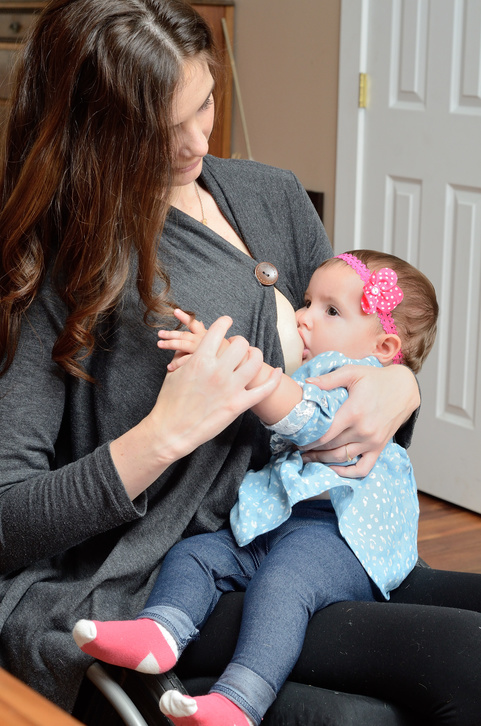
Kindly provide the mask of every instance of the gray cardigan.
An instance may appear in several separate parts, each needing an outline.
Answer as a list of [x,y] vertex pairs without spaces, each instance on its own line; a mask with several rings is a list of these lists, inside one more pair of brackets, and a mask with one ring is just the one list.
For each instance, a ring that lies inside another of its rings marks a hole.
[[[262,467],[268,456],[267,433],[249,411],[216,438],[170,468],[147,491],[131,503],[118,476],[109,453],[109,442],[139,422],[153,407],[171,355],[156,348],[156,331],[144,325],[135,284],[130,280],[119,308],[102,327],[100,344],[85,365],[98,383],[94,385],[66,376],[51,360],[51,350],[67,313],[47,280],[25,319],[18,352],[9,373],[0,380],[0,664],[67,710],[72,708],[83,674],[91,660],[75,647],[70,631],[78,618],[120,619],[133,616],[142,606],[155,579],[163,555],[179,538],[200,532],[213,531],[224,525],[246,469]],[[293,174],[252,162],[205,158],[202,180],[252,253],[252,260],[200,223],[172,208],[158,248],[171,277],[173,298],[182,308],[192,310],[208,325],[221,314],[231,315],[235,322],[232,332],[242,334],[264,351],[266,361],[275,366],[283,363],[276,327],[275,291],[258,283],[253,270],[259,261],[271,261],[279,271],[278,287],[296,308],[300,305],[312,271],[332,252],[321,223],[304,191]]]

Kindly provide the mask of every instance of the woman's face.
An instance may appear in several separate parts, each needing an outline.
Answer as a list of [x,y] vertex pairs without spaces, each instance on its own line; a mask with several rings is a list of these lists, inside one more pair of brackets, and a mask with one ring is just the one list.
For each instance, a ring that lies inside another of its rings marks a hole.
[[185,63],[183,79],[174,95],[173,106],[173,113],[175,137],[175,153],[174,186],[183,186],[189,184],[201,174],[203,158],[208,151],[208,141],[214,124],[214,104],[213,93],[214,81],[206,62],[202,57]]

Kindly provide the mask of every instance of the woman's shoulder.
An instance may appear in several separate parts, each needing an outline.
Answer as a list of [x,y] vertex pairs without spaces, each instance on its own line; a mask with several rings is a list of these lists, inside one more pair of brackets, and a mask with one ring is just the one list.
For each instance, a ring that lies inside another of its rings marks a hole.
[[266,225],[268,217],[275,219],[284,230],[293,226],[300,236],[309,236],[305,228],[311,224],[312,217],[316,216],[316,225],[320,222],[306,192],[294,172],[254,161],[241,159],[222,159],[210,156],[205,156],[203,175],[210,190],[217,199],[225,198],[232,204],[239,205],[254,218],[262,216],[262,225]]
[[20,370],[21,377],[27,375],[26,370],[37,370],[42,366],[49,369],[52,367],[51,352],[55,342],[63,329],[68,314],[66,305],[61,299],[50,279],[50,275],[47,275],[35,297],[27,309],[23,314],[20,325],[20,333],[15,355],[11,368],[7,372],[5,378],[1,379],[2,384],[11,377],[15,378]]
[[247,186],[254,184],[273,185],[291,185],[296,186],[300,184],[297,178],[292,171],[251,160],[228,158],[221,158],[208,155],[204,158],[204,167],[206,172],[211,174],[219,181],[229,181],[235,179],[236,185],[240,184]]

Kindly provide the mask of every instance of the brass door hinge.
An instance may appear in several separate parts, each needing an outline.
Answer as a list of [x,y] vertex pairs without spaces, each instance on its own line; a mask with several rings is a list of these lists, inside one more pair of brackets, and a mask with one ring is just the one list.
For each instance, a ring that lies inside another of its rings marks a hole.
[[367,108],[367,84],[368,78],[366,73],[359,73],[359,82],[358,105],[359,108]]

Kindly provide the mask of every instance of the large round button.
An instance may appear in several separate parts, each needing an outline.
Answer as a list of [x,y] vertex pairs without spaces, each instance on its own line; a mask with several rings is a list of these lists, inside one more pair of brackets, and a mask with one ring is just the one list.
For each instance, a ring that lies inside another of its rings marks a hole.
[[265,286],[269,286],[273,285],[277,282],[278,278],[278,272],[275,266],[268,262],[261,262],[256,266],[255,270],[255,274],[260,283]]

